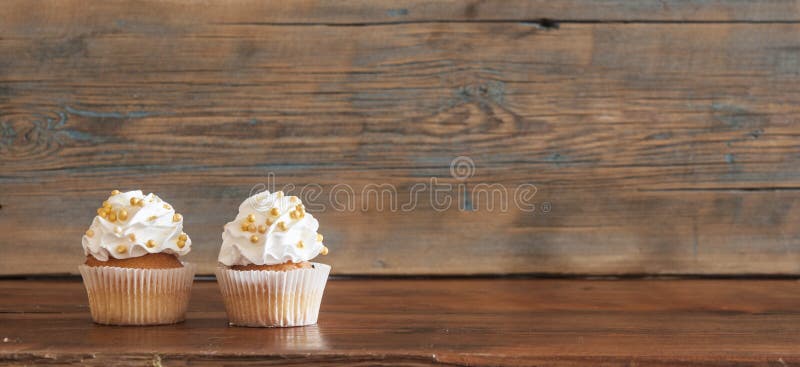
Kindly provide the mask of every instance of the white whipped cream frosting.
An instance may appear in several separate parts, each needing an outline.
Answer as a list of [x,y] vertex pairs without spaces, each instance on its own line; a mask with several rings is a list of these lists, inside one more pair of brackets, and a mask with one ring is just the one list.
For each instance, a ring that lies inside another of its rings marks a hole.
[[[145,195],[139,190],[112,194],[108,199],[105,205],[110,206],[111,212],[118,217],[111,221],[109,215],[97,215],[82,239],[82,244],[86,255],[91,255],[101,261],[106,261],[111,257],[119,259],[124,259],[142,256],[151,253],[158,253],[162,252],[182,256],[190,252],[191,246],[191,240],[183,231],[183,218],[167,203],[152,193]],[[119,218],[120,209],[127,213],[127,219]],[[132,197],[140,200],[141,204],[135,205],[131,203]]]
[[[328,253],[322,242],[322,236],[317,233],[319,223],[312,215],[306,212],[299,197],[286,196],[280,191],[273,193],[266,191],[250,197],[240,205],[238,214],[235,219],[224,226],[223,239],[218,261],[226,266],[255,264],[256,265],[276,265],[290,261],[297,263],[310,260],[322,253]],[[248,227],[251,222],[254,227]]]

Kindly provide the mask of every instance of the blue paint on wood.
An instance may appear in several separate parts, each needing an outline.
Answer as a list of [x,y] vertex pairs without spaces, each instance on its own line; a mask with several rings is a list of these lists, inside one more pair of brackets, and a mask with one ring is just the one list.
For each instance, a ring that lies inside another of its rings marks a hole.
[[76,141],[86,141],[99,142],[103,139],[99,139],[92,134],[80,131],[68,129],[69,130],[60,130],[60,132],[68,136],[71,140]]
[[726,163],[730,164],[734,164],[735,162],[735,158],[733,154],[727,154],[726,153],[725,158]]
[[471,194],[468,189],[467,191],[466,188],[463,193],[463,210],[466,211],[475,211],[471,198]]
[[558,152],[555,152],[545,158],[547,162],[551,163],[557,167],[561,167],[560,166],[565,163],[568,163],[569,159]]
[[101,112],[76,109],[70,106],[64,106],[65,110],[70,114],[84,117],[99,118],[124,119],[134,119],[150,117],[162,115],[161,113],[144,111],[134,111],[122,113],[123,112]]
[[388,16],[392,17],[407,16],[409,13],[408,9],[403,8],[399,8],[397,9],[388,9],[386,12]]

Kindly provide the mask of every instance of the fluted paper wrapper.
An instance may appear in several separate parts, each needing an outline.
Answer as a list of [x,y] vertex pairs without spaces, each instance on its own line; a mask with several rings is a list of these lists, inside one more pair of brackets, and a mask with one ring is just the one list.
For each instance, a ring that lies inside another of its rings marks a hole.
[[92,319],[98,324],[123,325],[152,325],[177,323],[184,320],[189,300],[195,269],[195,265],[186,263],[183,268],[163,269],[142,269],[80,265],[79,269],[87,291]]
[[285,327],[311,325],[317,322],[322,297],[330,270],[330,266],[313,262],[314,268],[283,271],[249,270],[245,271],[233,270],[223,266],[217,267],[216,274],[231,325],[257,327]]

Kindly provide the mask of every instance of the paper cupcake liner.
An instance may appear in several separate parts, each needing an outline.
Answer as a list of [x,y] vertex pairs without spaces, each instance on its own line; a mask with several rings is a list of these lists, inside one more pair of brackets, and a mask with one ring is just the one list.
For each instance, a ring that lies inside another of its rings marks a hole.
[[142,269],[80,265],[79,269],[84,281],[88,296],[92,319],[98,324],[123,325],[150,325],[178,323],[184,320],[189,300],[195,269],[195,265],[186,263],[183,268],[163,269]]
[[314,268],[283,271],[252,270],[240,271],[221,266],[216,269],[216,274],[231,325],[258,327],[284,327],[310,325],[317,322],[322,297],[330,270],[330,266],[313,262]]

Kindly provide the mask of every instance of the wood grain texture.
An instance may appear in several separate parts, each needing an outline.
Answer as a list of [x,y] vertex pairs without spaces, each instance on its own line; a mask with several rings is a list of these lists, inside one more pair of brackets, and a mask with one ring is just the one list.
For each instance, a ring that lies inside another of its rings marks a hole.
[[[360,190],[370,184],[395,184],[401,200],[407,200],[413,186],[435,177],[445,184],[465,183],[450,176],[450,163],[457,156],[470,156],[477,166],[463,193],[455,192],[454,199],[471,197],[478,184],[535,185],[537,208],[551,207],[549,213],[487,210],[484,203],[459,200],[472,210],[438,211],[425,199],[412,211],[381,211],[373,201],[354,211],[314,210],[332,253],[326,259],[335,274],[474,274],[509,273],[610,274],[798,274],[800,235],[800,130],[796,121],[800,99],[800,27],[793,2],[629,2],[406,2],[404,8],[386,1],[367,2],[226,2],[224,7],[190,6],[178,1],[101,3],[86,7],[71,1],[11,1],[0,4],[0,12],[8,15],[0,28],[0,274],[75,273],[82,256],[78,243],[98,204],[111,189],[142,189],[160,194],[183,213],[195,246],[189,260],[198,263],[200,273],[211,273],[219,246],[221,226],[233,217],[240,202],[273,171],[278,185],[319,185],[326,197],[340,183]],[[561,20],[558,28],[528,21],[543,18]]]
[[105,365],[140,365],[161,363],[166,366],[257,365],[323,365],[572,366],[593,365],[614,366],[649,365],[656,366],[780,366],[800,363],[797,331],[800,326],[798,282],[791,280],[746,281],[740,280],[644,280],[622,281],[582,280],[333,280],[328,283],[318,325],[312,327],[268,329],[228,327],[216,283],[197,281],[185,324],[154,327],[106,327],[92,324],[81,283],[72,281],[60,282],[0,281],[0,364]]

